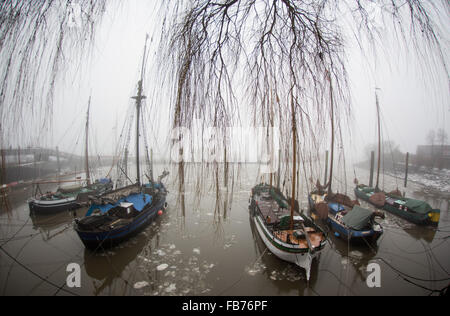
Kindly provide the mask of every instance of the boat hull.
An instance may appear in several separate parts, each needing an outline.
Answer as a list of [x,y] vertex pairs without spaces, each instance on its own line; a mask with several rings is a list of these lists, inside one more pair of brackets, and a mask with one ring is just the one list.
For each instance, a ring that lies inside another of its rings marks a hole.
[[313,254],[306,252],[301,252],[289,250],[278,244],[274,239],[269,239],[261,225],[256,215],[253,219],[259,235],[268,249],[276,256],[280,259],[288,262],[293,263],[305,270],[307,279],[309,282],[312,262],[319,254],[317,251]]
[[95,251],[100,251],[114,247],[127,240],[135,236],[144,230],[152,221],[158,217],[158,211],[163,211],[166,207],[166,197],[163,197],[154,205],[145,210],[139,215],[129,224],[125,226],[105,232],[94,231],[90,232],[81,230],[75,222],[75,230],[86,248]]
[[112,183],[109,183],[102,186],[96,190],[93,191],[80,193],[73,196],[62,199],[52,200],[44,200],[33,198],[28,201],[30,212],[36,215],[49,215],[71,210],[77,209],[88,202],[89,195],[95,195],[102,194],[112,189]]
[[311,266],[314,259],[319,257],[321,250],[325,249],[326,240],[322,242],[320,246],[315,248],[313,252],[308,249],[300,248],[296,246],[285,243],[275,238],[264,224],[262,217],[259,214],[256,209],[257,207],[254,199],[251,199],[250,209],[251,211],[251,218],[254,225],[257,229],[258,234],[267,248],[276,256],[280,259],[297,265],[305,270],[307,280],[310,281],[311,271]]
[[[433,222],[431,217],[436,215],[432,214],[420,214],[411,212],[407,212],[399,209],[386,203],[382,209],[388,212],[404,219],[410,222],[415,224],[424,226],[431,225],[437,225],[439,221],[439,216]],[[370,202],[369,196],[360,190],[359,190],[357,186],[354,190],[356,196],[361,199],[371,204],[378,208],[377,206]],[[438,215],[440,213],[434,212]]]
[[74,197],[70,199],[66,199],[54,201],[41,201],[36,199],[32,199],[28,201],[30,212],[37,215],[49,215],[65,211],[76,209],[80,207],[80,205]]
[[[327,224],[331,226],[332,230],[340,237],[353,243],[358,243],[362,244],[366,242],[376,242],[384,232],[380,224],[378,230],[373,229],[360,231],[354,230],[347,227],[336,220],[335,220],[331,214],[329,214],[326,220]],[[313,213],[315,211],[314,202],[310,194],[308,198],[310,209]]]

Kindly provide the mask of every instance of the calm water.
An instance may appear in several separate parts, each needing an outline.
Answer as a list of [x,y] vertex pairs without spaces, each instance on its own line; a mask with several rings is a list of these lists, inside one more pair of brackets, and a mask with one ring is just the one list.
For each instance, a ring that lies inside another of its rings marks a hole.
[[[249,220],[248,203],[250,192],[256,181],[256,166],[243,166],[233,187],[221,189],[218,202],[213,186],[207,180],[200,184],[195,180],[185,184],[184,205],[178,195],[175,174],[165,181],[170,191],[168,198],[169,207],[167,212],[142,233],[119,247],[104,253],[95,254],[85,249],[72,227],[73,214],[65,213],[48,217],[31,217],[25,200],[33,194],[31,187],[11,194],[9,200],[11,211],[6,213],[3,205],[0,217],[0,244],[17,262],[0,251],[0,290],[2,295],[72,295],[65,290],[81,295],[235,295],[240,296],[257,295],[429,295],[428,291],[405,281],[394,269],[418,279],[427,280],[441,280],[449,278],[450,266],[450,222],[448,201],[437,199],[427,201],[434,207],[442,210],[439,229],[418,227],[387,213],[385,220],[381,222],[385,230],[376,247],[352,246],[330,234],[329,243],[318,261],[313,264],[311,280],[306,283],[304,270],[282,261],[266,250]],[[373,261],[381,266],[381,289],[371,289],[366,286],[366,266]],[[68,273],[65,269],[69,263],[78,263],[81,267],[81,289],[70,289],[64,287]],[[449,281],[432,282],[409,279],[427,288],[441,289],[448,285]],[[302,186],[301,207],[307,211],[307,188]],[[419,186],[412,183],[408,189],[408,195],[418,197]],[[393,178],[385,177],[383,181],[387,189],[397,183]],[[76,211],[76,216],[81,217],[87,212],[86,208]],[[350,181],[348,192],[353,196]],[[197,178],[208,179],[207,174]],[[365,175],[365,171],[358,170],[359,174]],[[44,282],[39,276],[49,281]]]

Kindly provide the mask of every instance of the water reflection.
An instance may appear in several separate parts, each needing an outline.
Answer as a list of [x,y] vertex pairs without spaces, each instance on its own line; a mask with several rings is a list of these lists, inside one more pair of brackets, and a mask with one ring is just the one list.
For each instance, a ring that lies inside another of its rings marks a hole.
[[[155,237],[156,232],[152,230],[134,237],[132,240],[126,242],[121,246],[109,251],[94,253],[91,251],[86,249],[84,253],[84,264],[87,275],[92,278],[92,281],[94,290],[93,295],[97,296],[103,293],[107,289],[111,289],[118,280],[126,280],[123,290],[125,295],[131,288],[129,281],[133,279],[130,275],[126,275],[125,270],[131,263],[135,261],[138,256],[143,250],[145,246],[149,244],[149,240],[151,240]],[[112,292],[118,294],[118,293],[114,291]]]
[[30,213],[30,217],[33,225],[33,229],[41,232],[44,241],[49,241],[59,235],[63,233],[68,229],[71,228],[74,218],[82,217],[86,213],[87,209],[78,209],[80,210],[62,212],[52,215],[39,215],[34,213]]
[[251,275],[261,274],[266,278],[271,281],[273,285],[277,287],[277,295],[286,295],[294,292],[298,292],[298,295],[307,295],[314,287],[318,278],[320,256],[312,262],[311,273],[309,283],[306,279],[306,276],[302,269],[295,265],[281,260],[274,255],[269,251],[260,237],[257,231],[254,221],[249,216],[249,221],[254,243],[254,248],[256,253],[257,261],[251,266],[247,268],[247,273]]
[[[419,227],[390,214],[381,223],[386,232],[374,247],[350,245],[329,233],[329,242],[320,259],[313,262],[311,280],[308,284],[303,270],[281,260],[265,251],[265,247],[249,217],[247,208],[250,191],[256,181],[257,167],[247,165],[241,170],[239,165],[230,165],[228,170],[229,180],[219,179],[219,193],[220,200],[217,200],[216,180],[213,168],[209,170],[201,166],[185,166],[185,181],[179,193],[179,183],[175,181],[178,166],[174,166],[172,181],[167,181],[170,192],[168,212],[144,232],[118,247],[104,253],[96,254],[84,250],[71,226],[74,214],[62,213],[47,217],[29,217],[29,209],[25,201],[31,195],[31,189],[10,195],[13,212],[0,214],[0,231],[4,242],[16,237],[4,247],[25,265],[41,276],[51,275],[50,280],[57,284],[63,284],[66,278],[65,267],[69,262],[78,262],[82,267],[82,278],[83,286],[79,293],[85,295],[276,295],[379,295],[426,295],[430,293],[404,281],[392,269],[376,258],[382,258],[395,267],[410,275],[425,279],[443,279],[448,277],[444,270],[450,271],[449,262],[448,231],[450,226],[447,200],[429,197],[432,206],[441,208],[441,221],[439,229]],[[37,278],[32,277],[0,253],[0,260],[4,260],[4,268],[0,269],[0,280],[4,294],[21,294],[51,295],[56,291]],[[383,287],[379,292],[366,288],[366,266],[373,262],[381,263],[383,274]],[[307,207],[306,194],[309,190],[305,188],[300,193],[302,207]],[[445,284],[424,282],[423,286],[441,289]],[[76,217],[82,217],[87,209],[81,209],[76,211]],[[418,188],[411,186],[409,193]],[[36,238],[30,236],[44,236]]]

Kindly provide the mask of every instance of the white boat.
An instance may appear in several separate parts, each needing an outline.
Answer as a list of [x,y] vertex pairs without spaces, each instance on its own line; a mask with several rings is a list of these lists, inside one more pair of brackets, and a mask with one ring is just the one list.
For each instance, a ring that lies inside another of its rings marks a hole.
[[259,235],[268,249],[275,255],[282,260],[293,263],[306,270],[306,277],[309,282],[310,276],[311,266],[314,259],[318,257],[325,246],[327,241],[326,234],[309,218],[301,214],[292,215],[291,211],[289,210],[287,201],[279,191],[268,185],[262,185],[255,187],[252,192],[250,208],[251,212],[251,217],[257,229]]

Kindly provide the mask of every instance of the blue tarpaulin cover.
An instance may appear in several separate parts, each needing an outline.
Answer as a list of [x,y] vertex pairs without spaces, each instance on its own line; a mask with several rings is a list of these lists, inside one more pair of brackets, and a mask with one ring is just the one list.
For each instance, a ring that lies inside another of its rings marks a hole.
[[331,209],[332,213],[336,214],[340,212],[345,211],[345,208],[341,205],[337,203],[330,203],[328,204],[330,211]]
[[125,202],[129,203],[133,203],[133,206],[136,210],[137,211],[141,212],[144,208],[146,205],[151,204],[152,200],[152,196],[151,196],[147,194],[141,194],[134,194],[120,200],[115,204],[95,205],[95,204],[90,207],[86,215],[87,216],[91,216],[94,211],[98,210],[103,214]]

